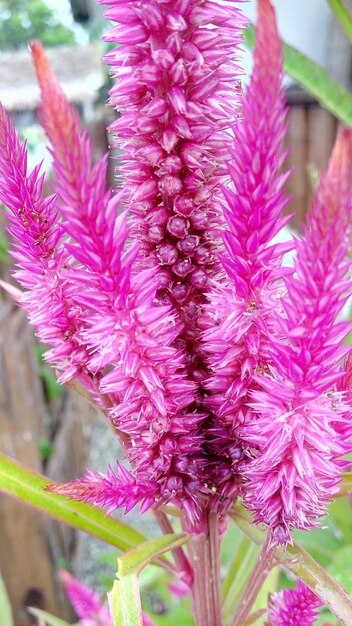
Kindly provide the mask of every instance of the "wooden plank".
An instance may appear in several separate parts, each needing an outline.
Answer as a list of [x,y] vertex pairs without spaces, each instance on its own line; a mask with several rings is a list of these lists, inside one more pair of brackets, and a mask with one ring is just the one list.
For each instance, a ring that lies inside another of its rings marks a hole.
[[[43,433],[42,420],[44,404],[33,347],[33,336],[22,311],[14,308],[11,303],[0,304],[0,449],[32,468],[41,471],[41,460],[37,444],[38,436]],[[1,496],[0,501],[0,566],[9,594],[14,613],[16,626],[28,626],[32,623],[24,607],[31,603],[63,617],[70,617],[65,608],[66,604],[55,577],[53,565],[50,556],[46,532],[46,520],[41,514],[6,496]]]
[[307,132],[308,128],[306,107],[299,105],[294,105],[290,107],[288,114],[288,129],[285,144],[289,147],[290,151],[286,160],[285,168],[292,169],[291,175],[286,185],[286,191],[292,197],[287,210],[289,212],[295,212],[295,217],[291,220],[291,225],[297,228],[304,218],[307,210],[308,202],[308,193],[307,158],[308,151]]
[[[326,170],[336,135],[337,125],[336,121],[330,113],[318,106],[313,106],[308,109],[308,143],[307,166],[317,172],[319,175]],[[312,196],[312,180],[309,178],[309,195]]]

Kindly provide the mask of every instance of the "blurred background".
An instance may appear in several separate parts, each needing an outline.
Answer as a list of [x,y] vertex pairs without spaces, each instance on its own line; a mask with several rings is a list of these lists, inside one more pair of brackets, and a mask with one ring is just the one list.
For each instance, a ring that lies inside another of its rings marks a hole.
[[[45,169],[50,169],[50,158],[45,137],[36,117],[39,93],[27,45],[30,40],[39,39],[47,49],[49,60],[69,99],[78,109],[83,125],[87,127],[93,142],[95,159],[106,151],[111,140],[105,131],[115,114],[105,105],[110,78],[100,59],[107,47],[99,41],[104,28],[103,7],[90,0],[0,0],[0,98],[28,143],[32,165],[43,159]],[[69,389],[58,387],[54,375],[42,360],[43,348],[38,346],[22,312],[2,293],[0,297],[0,450],[19,460],[24,464],[59,481],[72,479],[82,474],[87,466],[104,469],[117,457],[118,451],[113,436],[84,399]],[[32,623],[25,609],[27,605],[37,606],[69,620],[73,617],[57,578],[57,567],[73,568],[76,574],[90,584],[103,588],[106,581],[116,568],[110,554],[102,555],[95,542],[88,542],[76,532],[47,519],[28,508],[4,496],[0,496],[0,570],[6,584],[13,608],[16,626],[28,626]],[[288,129],[287,143],[291,148],[286,165],[294,169],[286,190],[292,197],[288,211],[295,211],[294,226],[299,228],[307,209],[317,173],[325,168],[337,130],[337,121],[299,86],[287,77]],[[347,88],[351,88],[352,72],[351,46],[330,12],[326,0],[276,0],[280,29],[284,38],[323,66]],[[5,237],[0,234],[0,276],[9,281],[11,267]],[[241,5],[250,19],[255,20],[255,1]],[[155,612],[167,612],[167,607],[157,596]],[[251,67],[251,55],[244,52],[244,65],[247,75]],[[114,165],[111,161],[110,182],[114,183]],[[345,0],[346,7],[352,9],[352,0]]]

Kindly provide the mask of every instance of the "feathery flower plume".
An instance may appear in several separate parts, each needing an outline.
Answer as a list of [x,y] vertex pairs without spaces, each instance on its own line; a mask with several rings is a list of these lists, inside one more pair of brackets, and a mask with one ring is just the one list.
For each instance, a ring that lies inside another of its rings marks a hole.
[[159,287],[157,296],[160,303],[173,303],[184,326],[178,344],[188,352],[188,371],[193,380],[204,379],[204,367],[197,351],[197,318],[205,287],[218,268],[217,258],[219,213],[214,202],[218,185],[227,173],[225,163],[229,157],[227,144],[233,140],[228,128],[236,121],[238,105],[238,68],[234,59],[242,39],[241,32],[246,21],[237,8],[209,1],[197,0],[145,0],[137,4],[129,0],[117,1],[101,1],[111,7],[106,12],[106,17],[117,24],[105,35],[105,39],[120,45],[104,57],[117,81],[111,91],[110,101],[122,115],[110,127],[118,135],[118,145],[123,148],[123,170],[130,195],[126,204],[130,212],[133,236],[141,242],[143,253],[139,261],[141,267],[156,265],[160,268],[158,273]]
[[[193,401],[195,385],[183,373],[184,357],[178,349],[172,346],[179,333],[180,326],[171,314],[169,306],[154,306],[156,288],[155,269],[146,269],[137,273],[131,272],[137,249],[136,244],[123,253],[128,233],[124,216],[117,217],[117,207],[122,195],[111,196],[111,191],[104,192],[106,160],[90,167],[90,140],[80,131],[78,121],[55,78],[40,46],[33,43],[32,50],[42,91],[41,119],[51,141],[59,195],[64,200],[60,209],[66,219],[65,228],[75,243],[66,243],[66,247],[80,264],[70,275],[72,295],[77,307],[88,307],[89,314],[84,316],[85,327],[81,334],[81,341],[88,348],[89,356],[87,360],[90,369],[99,380],[99,392],[109,398],[109,414],[118,432],[122,435],[127,455],[138,478],[133,478],[121,465],[116,476],[110,468],[107,476],[88,473],[84,478],[51,489],[69,496],[110,507],[124,506],[128,510],[142,499],[142,509],[149,508],[156,498],[161,503],[174,498],[189,510],[200,509],[193,494],[189,495],[187,489],[192,480],[183,458],[198,448],[200,439],[196,432],[199,420],[204,416],[184,411]],[[64,124],[63,132],[57,133],[55,121],[58,116]]]
[[314,197],[304,239],[296,241],[297,254],[294,274],[286,278],[287,296],[283,300],[285,315],[279,320],[287,342],[273,340],[271,376],[256,376],[263,390],[253,391],[251,403],[258,417],[244,428],[246,439],[259,449],[245,469],[246,484],[245,503],[254,513],[256,522],[263,522],[273,529],[272,540],[284,544],[290,540],[290,528],[304,529],[317,525],[317,519],[325,514],[327,505],[338,490],[342,469],[347,463],[340,458],[351,451],[351,424],[342,394],[336,391],[336,384],[343,373],[340,361],[349,349],[343,348],[343,341],[352,326],[348,323],[335,321],[350,291],[350,282],[346,275],[352,266],[347,257],[350,247],[348,228],[351,212],[350,179],[352,156],[352,131],[344,129],[337,139],[328,170],[322,178]]
[[252,411],[248,406],[248,394],[255,385],[254,377],[257,372],[266,369],[270,354],[270,344],[276,329],[273,313],[278,304],[280,293],[276,284],[285,271],[280,265],[284,252],[293,247],[291,243],[270,245],[271,240],[290,218],[280,216],[287,203],[281,189],[287,176],[279,173],[285,154],[280,148],[285,128],[285,111],[282,78],[283,73],[281,47],[276,27],[274,11],[268,0],[259,0],[256,43],[253,72],[248,90],[243,99],[242,119],[235,128],[236,141],[228,167],[233,184],[231,188],[223,187],[223,198],[221,202],[227,226],[223,236],[226,249],[220,258],[228,276],[228,283],[216,284],[208,295],[209,302],[205,306],[203,341],[211,374],[204,385],[210,394],[206,402],[215,415],[209,436],[212,448],[220,456],[226,454],[228,461],[228,490],[237,489],[239,465],[246,457],[246,443],[241,440],[241,429],[251,418]]
[[271,595],[269,609],[269,626],[313,626],[319,613],[318,609],[321,607],[321,600],[304,584],[298,579],[296,588],[284,589],[277,593]]
[[89,379],[84,368],[85,352],[77,340],[77,333],[80,327],[79,319],[71,311],[72,303],[67,279],[70,262],[68,253],[63,246],[63,232],[62,221],[58,217],[56,195],[42,199],[44,176],[40,174],[41,164],[35,167],[30,174],[27,170],[27,159],[26,146],[21,144],[18,136],[5,109],[0,105],[0,200],[11,210],[6,216],[11,225],[7,228],[17,243],[13,244],[12,254],[20,267],[14,274],[19,283],[28,290],[20,297],[20,305],[27,310],[30,321],[35,327],[41,341],[54,347],[47,353],[48,360],[63,372],[60,380],[67,380],[79,376],[89,385]]
[[87,586],[84,585],[71,574],[64,570],[60,570],[60,576],[65,588],[67,596],[71,603],[80,621],[80,626],[114,626],[111,618],[107,607],[103,606],[97,593]]

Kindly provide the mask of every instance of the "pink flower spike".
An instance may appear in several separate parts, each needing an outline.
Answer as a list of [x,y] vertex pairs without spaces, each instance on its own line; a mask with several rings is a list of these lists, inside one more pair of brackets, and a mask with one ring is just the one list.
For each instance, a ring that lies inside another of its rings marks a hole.
[[79,581],[71,574],[64,570],[60,570],[60,576],[65,588],[67,596],[71,603],[79,619],[80,626],[113,626],[113,622],[110,616],[108,608],[102,605],[101,601],[97,593],[90,588]]
[[232,138],[230,128],[237,118],[240,93],[236,60],[246,20],[238,8],[228,3],[205,2],[197,0],[184,2],[149,0],[137,5],[129,0],[116,3],[106,2],[110,7],[105,15],[116,24],[104,38],[120,45],[106,56],[106,62],[112,66],[115,83],[111,91],[110,102],[122,114],[110,128],[116,133],[118,145],[122,148],[126,186],[131,191],[125,203],[131,215],[132,236],[141,242],[140,267],[158,266],[161,277],[156,299],[162,304],[170,303],[175,307],[184,328],[180,329],[181,340],[189,354],[189,373],[191,377],[197,358],[197,340],[199,336],[195,313],[204,299],[204,290],[219,268],[215,253],[219,247],[218,225],[221,218],[214,201],[218,193],[218,184],[225,179],[227,173],[225,164],[230,155],[226,146]]
[[118,463],[117,473],[115,473],[110,466],[106,475],[101,472],[95,473],[91,470],[87,470],[86,474],[82,477],[65,483],[51,484],[45,490],[79,501],[92,504],[103,508],[107,508],[110,513],[118,508],[125,508],[125,514],[137,504],[147,497],[150,506],[153,502],[151,495],[157,491],[157,483],[150,481],[138,482],[128,470]]
[[[5,109],[0,105],[0,168],[2,176],[0,180],[0,199],[9,209],[10,213],[5,214],[10,223],[8,229],[15,241],[12,253],[19,267],[13,275],[26,290],[20,297],[20,304],[27,311],[30,321],[35,327],[41,341],[53,347],[47,358],[63,373],[65,379],[81,376],[85,377],[84,350],[78,346],[77,335],[80,323],[69,314],[73,306],[66,280],[70,266],[70,260],[64,247],[63,229],[61,220],[57,216],[57,196],[42,197],[44,178],[40,173],[40,164],[29,174],[27,170],[27,157],[26,146],[21,144],[18,136]],[[15,298],[19,295],[17,291],[12,291]]]
[[106,191],[107,155],[93,166],[92,161],[92,147],[86,131],[81,131],[78,115],[68,101],[49,64],[40,42],[32,42],[31,49],[34,63],[41,91],[41,101],[39,111],[40,120],[52,145],[51,151],[56,178],[55,188],[61,200],[60,210],[66,220],[65,227],[75,243],[69,246],[69,252],[80,262],[94,271],[103,272],[108,264],[106,255],[112,256],[116,240],[114,232],[118,204],[121,199],[121,194],[113,198],[111,189]]
[[304,584],[299,579],[296,588],[284,589],[277,593],[271,595],[269,609],[269,626],[313,626],[319,614],[318,610],[322,605],[320,599]]
[[228,278],[227,283],[223,280],[214,286],[208,294],[208,302],[205,306],[203,341],[210,373],[204,384],[209,394],[208,406],[216,414],[211,429],[214,451],[228,458],[228,477],[224,484],[228,490],[238,491],[241,480],[241,467],[248,457],[249,448],[242,436],[242,427],[252,419],[252,412],[248,404],[251,391],[257,387],[256,373],[267,370],[272,342],[280,333],[275,317],[275,312],[279,306],[282,289],[278,289],[277,282],[284,274],[281,264],[284,253],[294,244],[270,244],[272,239],[288,220],[281,215],[287,203],[282,191],[283,179],[279,172],[283,158],[281,143],[285,129],[285,107],[282,83],[283,71],[281,45],[276,26],[274,10],[268,0],[259,0],[258,5],[257,35],[252,77],[242,103],[242,118],[234,128],[235,142],[228,168],[233,183],[231,187],[223,187],[223,198],[221,202],[228,228],[223,234],[226,250],[220,257]]
[[[349,384],[343,389],[344,372],[342,360],[348,351],[343,344],[344,338],[351,329],[351,323],[336,323],[336,319],[347,296],[351,294],[350,280],[345,280],[352,264],[348,259],[350,241],[348,226],[351,214],[350,179],[352,160],[352,131],[345,129],[338,136],[327,172],[323,176],[314,196],[304,239],[296,241],[295,274],[286,277],[287,296],[282,300],[285,312],[279,323],[288,341],[273,342],[271,375],[255,377],[262,390],[253,391],[251,403],[258,417],[244,428],[245,439],[256,449],[253,460],[243,469],[246,481],[245,503],[254,514],[256,523],[264,522],[271,528],[273,541],[284,544],[290,540],[290,528],[306,529],[318,525],[318,521],[326,512],[326,507],[338,491],[342,468],[348,463],[340,459],[352,451],[351,436],[352,432]],[[349,359],[345,368],[351,367]]]

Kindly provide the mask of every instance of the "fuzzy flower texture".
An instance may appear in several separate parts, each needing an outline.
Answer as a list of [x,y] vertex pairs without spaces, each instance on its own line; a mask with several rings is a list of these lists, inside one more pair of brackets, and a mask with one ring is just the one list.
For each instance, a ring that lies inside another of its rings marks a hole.
[[[38,115],[49,139],[55,177],[54,194],[44,198],[40,165],[29,173],[26,152],[4,109],[0,108],[0,199],[5,205],[17,268],[14,275],[23,288],[18,303],[26,310],[40,340],[50,346],[46,359],[58,370],[62,382],[74,380],[86,388],[107,415],[124,450],[129,469],[121,464],[104,474],[89,470],[84,477],[50,488],[58,493],[112,510],[121,506],[127,511],[139,503],[142,511],[170,503],[182,510],[185,528],[200,532],[210,510],[223,517],[240,495],[256,522],[268,525],[273,543],[287,544],[293,528],[306,529],[316,525],[338,490],[346,454],[351,452],[351,362],[344,341],[352,326],[338,317],[350,294],[351,130],[341,128],[329,165],[317,186],[303,236],[283,245],[272,241],[287,222],[283,141],[286,129],[281,46],[270,0],[258,0],[257,38],[251,82],[243,94],[241,84],[240,49],[245,22],[239,0],[230,3],[207,0],[105,0],[107,18],[114,24],[104,39],[117,45],[106,56],[114,82],[109,101],[120,114],[110,127],[122,152],[116,191],[106,187],[107,156],[93,164],[91,143],[52,72],[39,42],[31,47],[42,95]],[[282,266],[284,254],[295,247],[295,269]]]

